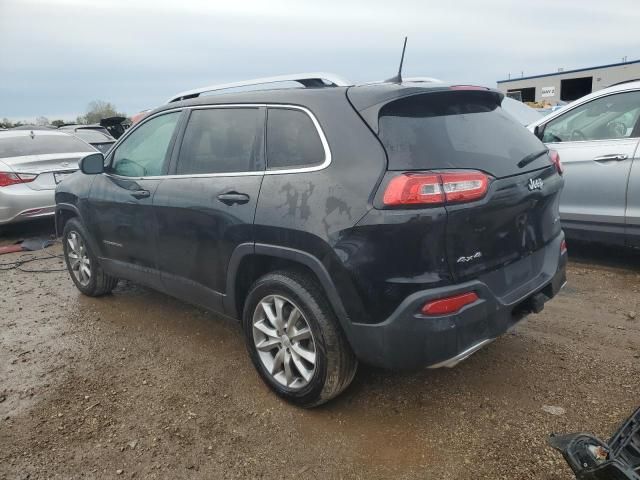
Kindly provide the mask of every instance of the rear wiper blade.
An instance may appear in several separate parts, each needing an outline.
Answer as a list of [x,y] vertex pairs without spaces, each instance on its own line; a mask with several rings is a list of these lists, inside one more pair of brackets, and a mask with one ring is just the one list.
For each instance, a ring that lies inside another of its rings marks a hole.
[[518,168],[522,168],[529,164],[538,158],[545,154],[547,154],[549,150],[545,148],[544,150],[530,154],[526,156],[521,160],[517,163]]

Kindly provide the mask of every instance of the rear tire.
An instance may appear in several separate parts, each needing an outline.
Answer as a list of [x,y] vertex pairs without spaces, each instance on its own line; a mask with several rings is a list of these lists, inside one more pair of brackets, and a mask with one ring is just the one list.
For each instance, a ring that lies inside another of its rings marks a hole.
[[256,281],[249,291],[243,311],[243,326],[247,348],[253,363],[264,382],[277,394],[291,403],[307,408],[315,407],[332,399],[348,387],[355,375],[358,363],[352,350],[340,328],[336,317],[318,284],[302,272],[287,270],[267,274]]
[[72,218],[65,225],[62,239],[65,262],[70,275],[74,283],[80,292],[88,296],[97,297],[110,293],[117,285],[118,279],[105,273],[100,265],[87,240],[88,236],[84,227],[80,221],[76,218]]

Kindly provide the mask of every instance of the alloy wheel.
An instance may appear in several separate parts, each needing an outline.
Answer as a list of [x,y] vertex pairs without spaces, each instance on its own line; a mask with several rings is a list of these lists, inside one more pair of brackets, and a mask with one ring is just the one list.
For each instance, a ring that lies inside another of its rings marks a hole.
[[91,264],[86,247],[85,243],[81,236],[76,231],[71,231],[67,238],[68,250],[67,254],[71,271],[78,282],[83,286],[87,286],[91,280]]
[[292,301],[281,295],[269,295],[258,302],[252,318],[254,344],[262,364],[275,381],[292,390],[299,390],[307,386],[313,377],[316,367],[316,344],[310,326],[302,312]]

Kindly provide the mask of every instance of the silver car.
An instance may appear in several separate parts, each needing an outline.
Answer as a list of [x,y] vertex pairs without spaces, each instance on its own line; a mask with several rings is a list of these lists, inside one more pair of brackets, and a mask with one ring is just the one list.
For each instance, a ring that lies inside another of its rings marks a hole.
[[78,161],[88,153],[97,152],[92,146],[73,136],[54,130],[9,130],[0,132],[0,225],[17,222],[54,214],[55,209],[54,192],[57,184],[65,177],[78,169]]
[[640,81],[632,81],[609,87],[588,95],[533,123],[529,127],[549,148],[557,151],[565,170],[565,185],[561,199],[560,212],[563,227],[568,236],[580,239],[630,246],[640,246]]

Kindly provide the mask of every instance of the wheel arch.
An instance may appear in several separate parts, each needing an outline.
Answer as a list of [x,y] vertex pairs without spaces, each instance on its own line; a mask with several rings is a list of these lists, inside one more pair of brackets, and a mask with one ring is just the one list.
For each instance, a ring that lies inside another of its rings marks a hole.
[[310,274],[319,284],[326,296],[348,337],[350,324],[346,311],[329,273],[320,260],[307,252],[287,247],[264,244],[254,244],[246,243],[238,246],[234,251],[230,260],[227,272],[226,293],[224,300],[225,311],[230,317],[241,318],[244,301],[248,289],[255,280],[268,272],[289,267],[299,268]]

